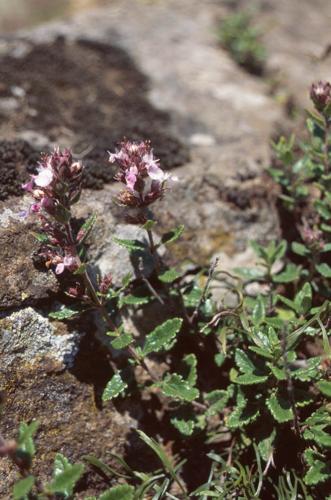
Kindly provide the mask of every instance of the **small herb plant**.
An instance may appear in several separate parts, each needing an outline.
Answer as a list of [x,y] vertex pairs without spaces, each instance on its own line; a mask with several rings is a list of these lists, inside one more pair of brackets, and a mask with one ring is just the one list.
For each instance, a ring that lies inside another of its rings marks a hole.
[[[76,231],[71,208],[79,199],[83,166],[73,160],[70,152],[56,151],[42,159],[38,172],[25,187],[35,200],[29,211],[39,218],[40,231],[36,236],[41,244],[40,252],[46,265],[73,282],[67,290],[73,305],[51,313],[49,317],[66,320],[91,309],[98,311],[105,322],[111,355],[114,350],[123,352],[111,360],[113,374],[104,389],[103,402],[132,397],[136,391],[151,392],[158,398],[176,442],[203,443],[195,459],[206,472],[203,484],[190,488],[183,468],[190,467],[186,455],[173,457],[157,438],[138,430],[139,437],[159,460],[160,468],[152,472],[134,470],[120,457],[116,458],[117,465],[109,464],[92,455],[81,457],[82,464],[71,464],[61,453],[55,456],[53,476],[43,485],[33,472],[35,422],[21,425],[17,441],[0,440],[0,455],[9,457],[17,467],[20,477],[14,487],[14,499],[74,498],[87,467],[92,467],[105,481],[104,491],[96,499],[185,499],[189,498],[296,499],[331,498],[331,437],[330,324],[331,232],[330,163],[331,85],[321,82],[312,86],[311,96],[315,109],[308,117],[308,140],[296,147],[294,138],[280,140],[275,146],[277,161],[270,171],[279,186],[279,201],[290,225],[284,239],[266,244],[252,243],[256,258],[256,267],[239,268],[230,273],[222,270],[217,260],[207,269],[193,270],[166,267],[160,255],[160,246],[169,246],[180,237],[184,229],[182,225],[164,234],[152,212],[153,203],[165,196],[175,178],[163,172],[148,143],[123,142],[115,153],[110,154],[110,161],[119,165],[116,180],[125,186],[116,199],[128,222],[142,226],[146,233],[146,244],[132,240],[115,239],[116,243],[130,252],[148,252],[154,263],[153,275],[139,279],[127,276],[120,287],[113,286],[111,275],[94,279],[90,273],[85,245],[96,218],[94,214]],[[123,320],[127,311],[153,307],[153,302],[163,309],[164,317],[153,330],[141,332],[139,339],[130,331]],[[231,308],[215,298],[214,289],[221,284],[236,298]],[[154,368],[162,361],[162,373]]]
[[262,75],[264,68],[266,57],[266,50],[261,40],[261,35],[258,29],[252,25],[252,18],[251,14],[245,11],[241,11],[231,14],[222,20],[219,29],[219,39],[222,45],[230,54],[237,63],[249,72],[255,75]]

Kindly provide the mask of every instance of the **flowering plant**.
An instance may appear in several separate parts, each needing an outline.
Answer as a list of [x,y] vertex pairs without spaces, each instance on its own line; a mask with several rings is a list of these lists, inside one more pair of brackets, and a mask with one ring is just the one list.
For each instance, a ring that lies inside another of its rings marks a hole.
[[[258,265],[224,272],[216,261],[207,268],[167,267],[158,253],[160,245],[169,245],[182,235],[183,225],[162,236],[156,245],[152,233],[156,221],[150,218],[150,206],[166,194],[167,185],[173,176],[163,172],[148,142],[133,143],[125,140],[115,152],[110,154],[110,162],[119,165],[116,180],[125,185],[116,201],[146,230],[148,244],[137,246],[137,241],[114,239],[129,252],[150,252],[154,259],[154,271],[149,278],[125,278],[120,288],[114,286],[111,276],[105,276],[96,283],[90,278],[88,266],[81,258],[81,248],[95,221],[92,215],[76,233],[72,228],[71,206],[79,199],[83,166],[74,161],[70,153],[58,151],[43,157],[36,174],[25,187],[34,199],[30,212],[39,219],[41,228],[41,254],[58,275],[64,273],[78,282],[67,291],[75,302],[75,309],[65,308],[50,314],[51,318],[68,319],[87,307],[98,311],[106,323],[110,366],[114,373],[103,389],[103,405],[120,397],[134,397],[138,393],[142,412],[164,438],[184,453],[184,460],[177,461],[177,454],[171,455],[171,445],[166,449],[155,439],[138,430],[139,438],[156,454],[163,467],[151,472],[133,470],[122,458],[118,462],[125,470],[117,470],[93,455],[83,456],[84,463],[99,471],[107,489],[98,498],[155,499],[221,498],[265,498],[298,499],[329,498],[331,477],[330,400],[331,394],[330,301],[331,202],[330,193],[330,84],[318,83],[310,89],[315,111],[309,113],[308,129],[310,136],[298,154],[294,150],[294,137],[289,141],[283,139],[275,146],[277,158],[270,172],[279,185],[279,199],[294,232],[284,232],[284,239],[263,244],[252,242]],[[56,454],[53,478],[48,484],[37,481],[33,473],[33,456],[35,452],[32,439],[37,427],[34,422],[29,425],[22,424],[17,442],[7,441],[0,436],[0,455],[7,456],[18,468],[22,478],[15,486],[15,498],[71,498],[85,470],[84,464],[72,464],[61,454]],[[142,330],[139,338],[130,331],[123,318],[141,308],[146,317],[156,304],[162,322],[149,332]],[[234,296],[232,307],[216,297],[214,290],[220,287]],[[185,462],[193,457],[195,474],[187,473]],[[22,450],[28,450],[27,460],[19,462]],[[121,351],[123,356],[113,356],[114,351]],[[121,483],[112,484],[118,475]]]

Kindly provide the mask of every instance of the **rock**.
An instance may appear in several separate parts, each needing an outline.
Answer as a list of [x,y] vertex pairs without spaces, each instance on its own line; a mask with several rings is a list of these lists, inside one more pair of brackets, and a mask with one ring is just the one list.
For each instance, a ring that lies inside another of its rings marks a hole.
[[10,369],[11,365],[20,363],[33,364],[37,363],[40,358],[48,357],[63,367],[72,367],[73,365],[75,356],[78,350],[79,334],[76,332],[67,332],[63,334],[58,334],[52,323],[29,306],[0,320],[0,340],[1,370],[5,372],[6,370]]
[[[322,0],[316,0],[313,5],[309,0],[281,0],[276,3],[272,0],[259,0],[260,8],[256,9],[255,19],[263,33],[263,41],[267,50],[267,68],[275,75],[274,79],[278,81],[279,97],[290,96],[294,99],[294,103],[300,106],[300,111],[307,107],[311,108],[309,93],[310,86],[313,81],[331,79],[330,60],[330,48],[331,40],[329,27],[331,16],[331,4]],[[298,12],[303,14],[298,23]]]
[[114,241],[114,238],[133,240],[144,245],[148,245],[146,232],[138,226],[127,224],[118,224],[112,228],[108,226],[108,236],[103,239],[102,245],[99,249],[99,255],[94,262],[96,266],[101,272],[102,276],[111,273],[114,285],[120,286],[124,277],[129,273],[134,277],[138,278],[142,276],[149,277],[153,271],[154,265],[152,257],[148,251],[139,251],[130,252]]
[[4,310],[16,307],[22,306],[22,304],[34,304],[39,301],[49,298],[51,292],[57,292],[59,286],[54,274],[52,271],[44,269],[42,272],[37,270],[33,262],[33,255],[37,252],[39,245],[31,232],[36,229],[30,221],[23,221],[17,220],[17,212],[15,216],[16,220],[8,215],[8,211],[4,212],[3,220],[7,219],[7,225],[0,225],[0,310]]

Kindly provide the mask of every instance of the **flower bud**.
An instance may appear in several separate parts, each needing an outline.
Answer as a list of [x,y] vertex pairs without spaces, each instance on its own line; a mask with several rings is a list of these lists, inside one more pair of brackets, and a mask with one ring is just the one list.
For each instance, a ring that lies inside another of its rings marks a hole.
[[80,173],[82,170],[82,166],[80,162],[75,162],[70,165],[70,172],[72,175],[76,175]]
[[315,106],[316,110],[322,113],[324,112],[331,101],[331,83],[324,81],[320,81],[312,84],[310,92],[310,96]]

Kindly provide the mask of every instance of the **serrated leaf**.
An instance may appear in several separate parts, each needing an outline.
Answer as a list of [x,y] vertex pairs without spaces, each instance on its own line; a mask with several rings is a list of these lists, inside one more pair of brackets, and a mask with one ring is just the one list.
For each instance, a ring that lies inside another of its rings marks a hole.
[[158,352],[162,350],[167,350],[172,347],[177,335],[181,328],[183,320],[180,318],[173,318],[166,321],[162,324],[158,326],[149,334],[146,337],[142,353],[145,356],[153,352]]
[[331,474],[331,470],[326,461],[316,458],[322,455],[316,453],[312,450],[306,450],[305,455],[307,461],[307,452],[311,452],[311,456],[309,458],[310,463],[310,467],[304,477],[304,481],[306,485],[311,486],[321,483],[329,479]]
[[267,406],[269,409],[272,415],[277,422],[282,423],[289,421],[293,419],[293,414],[290,402],[281,397],[278,393],[273,393],[266,401]]
[[162,236],[161,241],[162,244],[169,244],[175,242],[182,234],[185,228],[185,226],[183,225],[179,225],[179,226],[167,233]]
[[327,278],[331,278],[331,268],[328,264],[324,263],[323,263],[316,266],[317,271],[324,277]]
[[252,406],[249,406],[244,408],[235,408],[230,415],[226,417],[225,422],[226,420],[226,426],[230,428],[241,428],[255,421],[258,417],[260,413],[258,409],[257,409]]
[[54,466],[53,480],[46,488],[47,492],[52,493],[62,494],[68,497],[73,494],[73,491],[77,483],[82,476],[84,472],[84,464],[71,464],[66,457],[59,453],[55,455]]
[[323,425],[318,425],[312,426],[304,431],[304,438],[308,440],[315,441],[318,445],[322,447],[331,448],[331,436],[329,432],[325,431],[325,428],[328,428],[327,424],[321,424]]
[[272,278],[275,283],[288,283],[297,280],[300,276],[300,269],[299,267],[291,263],[286,266],[285,270],[284,270],[276,275],[272,275],[274,276]]
[[123,380],[120,373],[116,373],[108,383],[107,383],[106,387],[103,392],[102,399],[103,401],[107,401],[115,398],[120,394],[128,387],[127,383]]
[[146,304],[151,300],[149,296],[144,297],[136,296],[130,294],[128,295],[122,296],[119,301],[119,305],[120,309],[123,305],[134,305],[138,306]]
[[221,412],[225,407],[229,399],[229,395],[228,391],[224,390],[214,390],[204,395],[204,399],[208,404],[208,408],[206,412],[207,417],[208,416],[212,416]]
[[31,457],[33,457],[35,453],[35,447],[34,443],[33,438],[37,430],[39,425],[39,421],[34,421],[29,424],[25,423],[21,423],[19,427],[18,437],[17,442],[19,451],[24,453]]
[[137,240],[124,239],[116,238],[118,237],[113,237],[113,241],[122,247],[125,248],[131,252],[132,251],[141,251],[145,249],[145,247],[143,243]]
[[106,491],[99,496],[99,500],[133,500],[134,498],[134,488],[131,486],[126,484],[124,485],[120,485],[113,487],[110,489]]
[[271,363],[267,363],[272,373],[275,377],[277,380],[281,381],[286,380],[287,377],[286,376],[285,370],[276,366]]
[[181,273],[178,272],[173,268],[166,271],[162,274],[158,276],[158,279],[163,282],[166,283],[171,283],[173,282],[181,276]]
[[76,241],[81,244],[85,241],[91,232],[97,218],[96,214],[92,214],[83,224],[79,230],[77,234]]
[[241,372],[248,373],[250,373],[257,369],[256,368],[253,362],[249,357],[243,350],[238,348],[235,352],[235,362]]
[[31,475],[27,477],[16,482],[13,489],[13,500],[26,500],[28,499],[28,495],[31,491],[35,483],[35,477]]
[[58,311],[50,312],[48,316],[53,319],[60,320],[68,319],[73,318],[73,317],[78,315],[79,313],[79,311],[65,307],[63,307]]
[[274,444],[276,436],[276,429],[273,429],[270,434],[265,437],[258,442],[258,447],[260,454],[264,461],[268,461],[273,453]]
[[133,342],[133,338],[132,334],[127,332],[122,332],[119,337],[116,338],[112,341],[111,342],[112,347],[116,349],[122,349],[126,347],[132,343]]
[[183,358],[183,362],[187,365],[188,371],[187,376],[186,374],[185,378],[190,385],[193,386],[196,384],[197,378],[197,359],[195,355],[193,354],[188,354]]
[[167,375],[162,382],[156,384],[162,391],[166,396],[185,401],[190,402],[196,399],[199,395],[199,391],[195,388],[190,385],[187,381],[183,379],[181,375],[174,373]]
[[175,418],[171,418],[171,422],[174,427],[182,434],[186,436],[190,436],[194,433],[195,424],[194,420],[189,420],[181,419],[174,417]]
[[331,381],[323,380],[320,381],[316,383],[317,386],[320,391],[324,395],[331,398]]
[[293,378],[301,381],[304,382],[312,380],[316,378],[319,372],[319,367],[321,362],[321,358],[319,357],[313,357],[315,358],[311,358],[306,361],[306,366],[296,369],[291,372],[291,374]]

